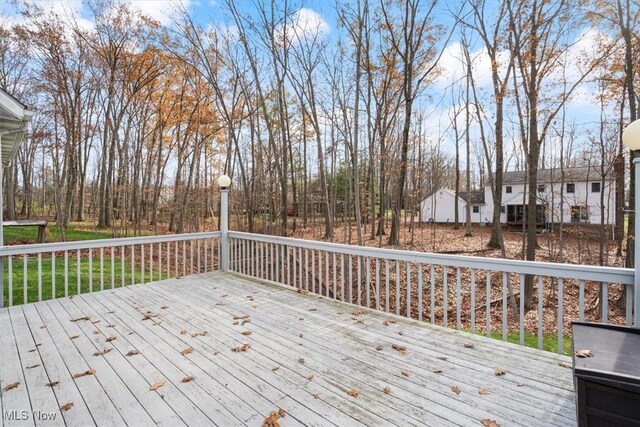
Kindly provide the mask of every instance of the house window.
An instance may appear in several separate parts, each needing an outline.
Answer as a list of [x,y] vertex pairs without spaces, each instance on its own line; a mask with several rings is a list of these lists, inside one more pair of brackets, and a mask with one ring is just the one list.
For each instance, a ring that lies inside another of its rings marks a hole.
[[579,223],[588,222],[588,210],[587,206],[581,205],[577,205],[579,206],[572,206],[571,209],[571,222],[574,223]]
[[540,185],[538,185],[538,193],[544,193],[546,190],[546,188],[544,184]]
[[512,186],[506,186],[506,193],[508,194],[512,193]]
[[473,213],[479,213],[479,207],[477,206],[473,206],[472,209],[473,209]]
[[599,182],[595,182],[591,183],[591,189],[592,193],[599,193],[601,190],[601,183]]
[[575,184],[573,183],[567,183],[566,186],[566,192],[569,193],[575,193]]

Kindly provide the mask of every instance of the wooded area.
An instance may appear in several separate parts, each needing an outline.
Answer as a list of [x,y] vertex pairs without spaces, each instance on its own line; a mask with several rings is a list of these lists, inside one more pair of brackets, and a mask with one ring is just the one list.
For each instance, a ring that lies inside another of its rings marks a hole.
[[[322,223],[324,239],[361,244],[367,239],[398,245],[402,217],[411,225],[418,221],[417,204],[442,186],[459,192],[492,186],[495,213],[489,247],[504,248],[500,217],[503,170],[525,170],[528,178],[528,223],[535,224],[537,171],[541,168],[589,165],[601,168],[603,177],[614,173],[617,181],[616,238],[623,254],[624,201],[633,206],[632,176],[625,176],[630,160],[619,139],[625,125],[636,119],[640,78],[640,6],[636,0],[533,0],[528,2],[471,0],[454,5],[428,0],[338,1],[332,8],[334,27],[302,3],[254,1],[248,6],[229,0],[212,5],[211,21],[195,20],[186,5],[178,8],[167,26],[139,13],[127,3],[88,1],[89,18],[45,12],[38,3],[17,2],[15,19],[4,19],[0,32],[0,85],[38,111],[15,162],[4,175],[6,218],[54,217],[61,230],[72,220],[96,219],[98,227],[134,235],[144,230],[182,232],[212,227],[218,203],[214,179],[224,172],[232,177],[233,217],[248,230],[284,235]],[[536,259],[537,229],[529,226],[523,252],[526,259]],[[627,267],[633,263],[632,240],[627,242]],[[342,236],[335,235],[336,225],[344,224]],[[609,240],[602,223],[601,241]],[[633,231],[633,215],[629,217],[628,229]]]

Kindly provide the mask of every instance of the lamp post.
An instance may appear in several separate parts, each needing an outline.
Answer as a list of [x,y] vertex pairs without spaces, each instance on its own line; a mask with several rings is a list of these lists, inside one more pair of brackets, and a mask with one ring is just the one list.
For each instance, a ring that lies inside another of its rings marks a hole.
[[[635,182],[634,219],[635,230],[634,239],[634,293],[634,323],[636,328],[640,328],[640,216],[636,214],[640,212],[640,156],[635,155],[633,161],[635,173]],[[640,150],[640,120],[636,120],[627,126],[624,131],[622,137],[623,144],[629,148],[632,154],[637,150]]]
[[228,271],[229,267],[229,251],[228,228],[228,188],[231,184],[231,180],[229,176],[223,175],[217,179],[217,183],[220,188],[220,220],[221,242],[221,255],[220,253],[221,262],[220,269],[224,272]]

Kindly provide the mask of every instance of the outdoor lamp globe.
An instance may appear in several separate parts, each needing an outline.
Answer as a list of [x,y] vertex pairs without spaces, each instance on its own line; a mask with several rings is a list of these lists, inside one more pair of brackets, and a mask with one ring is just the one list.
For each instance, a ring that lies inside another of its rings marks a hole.
[[629,124],[625,129],[623,133],[622,138],[623,144],[633,151],[640,150],[640,119]]
[[217,179],[217,183],[218,185],[221,189],[225,189],[229,187],[231,183],[231,179],[230,177],[226,175],[222,175]]

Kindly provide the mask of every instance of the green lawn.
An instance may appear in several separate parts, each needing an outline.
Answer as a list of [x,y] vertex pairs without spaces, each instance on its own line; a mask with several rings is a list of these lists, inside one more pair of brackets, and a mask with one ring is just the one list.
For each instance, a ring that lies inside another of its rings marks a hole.
[[[5,226],[3,228],[5,245],[20,244],[37,242],[38,226]],[[104,239],[112,238],[113,234],[111,230],[95,230],[76,228],[79,224],[72,223],[66,231],[66,240],[69,241]],[[46,242],[55,242],[60,241],[60,231],[58,227],[54,225],[47,225],[47,231]]]
[[[543,336],[543,344],[542,349],[548,351],[556,353],[558,348],[558,338],[556,334],[550,333],[545,333]],[[538,336],[525,331],[524,340],[524,346],[538,349]],[[563,354],[567,355],[571,355],[571,337],[565,335],[563,339]],[[519,332],[507,332],[507,342],[519,344],[520,342],[520,337]],[[491,336],[494,339],[502,340],[502,331],[492,331]],[[476,334],[486,336],[485,333],[479,332]]]

